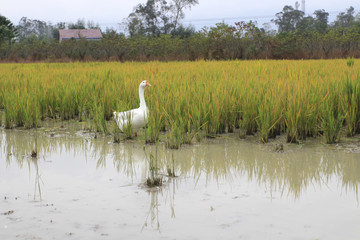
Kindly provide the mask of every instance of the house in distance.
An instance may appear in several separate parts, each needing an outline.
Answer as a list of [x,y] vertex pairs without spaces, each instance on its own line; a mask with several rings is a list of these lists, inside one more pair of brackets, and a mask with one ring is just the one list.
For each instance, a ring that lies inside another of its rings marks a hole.
[[77,40],[81,39],[92,40],[101,40],[102,38],[102,34],[100,30],[101,29],[71,29],[67,30],[59,30],[59,42],[63,41],[64,40],[77,39]]

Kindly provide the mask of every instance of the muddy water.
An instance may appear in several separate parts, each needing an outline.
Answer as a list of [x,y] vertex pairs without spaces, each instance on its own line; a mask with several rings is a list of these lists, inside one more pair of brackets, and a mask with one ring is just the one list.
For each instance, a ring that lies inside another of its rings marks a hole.
[[[55,124],[36,131],[14,130],[0,130],[0,239],[349,239],[360,239],[360,210],[359,201],[360,171],[360,140],[356,139],[341,145],[326,145],[310,140],[304,145],[284,145],[284,152],[275,152],[273,144],[261,145],[249,140],[240,140],[227,135],[221,139],[207,140],[175,151],[166,149],[163,145],[155,146],[143,145],[139,140],[115,145],[110,137],[99,137],[95,139],[92,134],[85,133],[81,130]],[[150,174],[149,167],[150,154],[157,159],[157,166],[165,181],[161,188],[149,189],[142,184]],[[165,177],[168,167],[175,169],[176,178]],[[36,158],[30,156],[36,144],[38,154]]]

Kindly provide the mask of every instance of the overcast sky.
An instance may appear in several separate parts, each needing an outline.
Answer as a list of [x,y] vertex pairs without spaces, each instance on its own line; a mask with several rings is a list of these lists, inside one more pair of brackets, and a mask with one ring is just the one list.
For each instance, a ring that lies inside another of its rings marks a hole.
[[[132,11],[137,4],[146,2],[146,0],[65,0],[58,1],[54,0],[1,0],[0,9],[0,14],[5,16],[17,25],[22,16],[53,23],[62,22],[75,22],[79,19],[83,19],[86,21],[92,21],[99,24],[103,29],[107,26],[116,27],[117,23],[121,23]],[[228,23],[232,23],[242,20],[247,21],[256,19],[260,26],[263,22],[269,22],[274,18],[276,13],[281,11],[284,5],[295,5],[296,0],[275,0],[271,1],[267,0],[199,0],[199,4],[195,6],[190,10],[185,10],[186,16],[183,22],[185,25],[190,24],[194,25],[197,29],[203,26],[210,26],[223,20]],[[311,14],[318,9],[325,9],[333,19],[340,12],[345,11],[350,6],[354,7],[357,14],[360,10],[360,0],[306,0],[305,9],[306,14]]]

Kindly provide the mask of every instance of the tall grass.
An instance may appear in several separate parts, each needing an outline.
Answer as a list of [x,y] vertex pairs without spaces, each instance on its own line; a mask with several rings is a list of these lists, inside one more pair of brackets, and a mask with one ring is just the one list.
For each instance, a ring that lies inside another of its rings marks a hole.
[[346,132],[347,136],[352,136],[360,132],[360,79],[359,77],[351,79],[347,76],[344,86],[345,109],[346,111],[345,119],[346,123]]
[[[263,143],[281,134],[285,134],[288,142],[298,142],[310,136],[322,135],[328,143],[339,141],[343,128],[348,136],[352,136],[360,132],[360,70],[354,67],[348,67],[348,60],[262,61],[175,62],[163,63],[158,62],[136,63],[99,63],[95,62],[81,63],[0,64],[0,107],[4,112],[3,124],[6,128],[21,127],[31,128],[41,125],[41,121],[47,118],[88,120],[94,130],[107,133],[113,131],[107,127],[108,121],[112,119],[112,111],[122,111],[139,107],[138,84],[146,78],[153,86],[145,91],[145,96],[149,110],[149,121],[144,132],[145,142],[152,143],[161,140],[162,131],[166,134],[165,141],[170,148],[177,148],[184,144],[191,143],[196,138],[199,142],[202,137],[215,137],[222,133],[239,131],[240,137],[255,133]],[[359,61],[353,58],[354,66]]]

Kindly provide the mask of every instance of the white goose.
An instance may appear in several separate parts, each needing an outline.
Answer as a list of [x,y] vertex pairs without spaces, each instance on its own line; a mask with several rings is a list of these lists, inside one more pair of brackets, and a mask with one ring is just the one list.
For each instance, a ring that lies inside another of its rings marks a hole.
[[129,123],[131,124],[131,128],[135,130],[135,131],[145,126],[148,120],[148,108],[147,108],[144,96],[144,91],[147,86],[151,86],[149,82],[145,80],[140,83],[139,89],[140,107],[136,109],[129,110],[124,112],[113,112],[114,118],[117,124],[121,131],[123,131],[128,127]]

